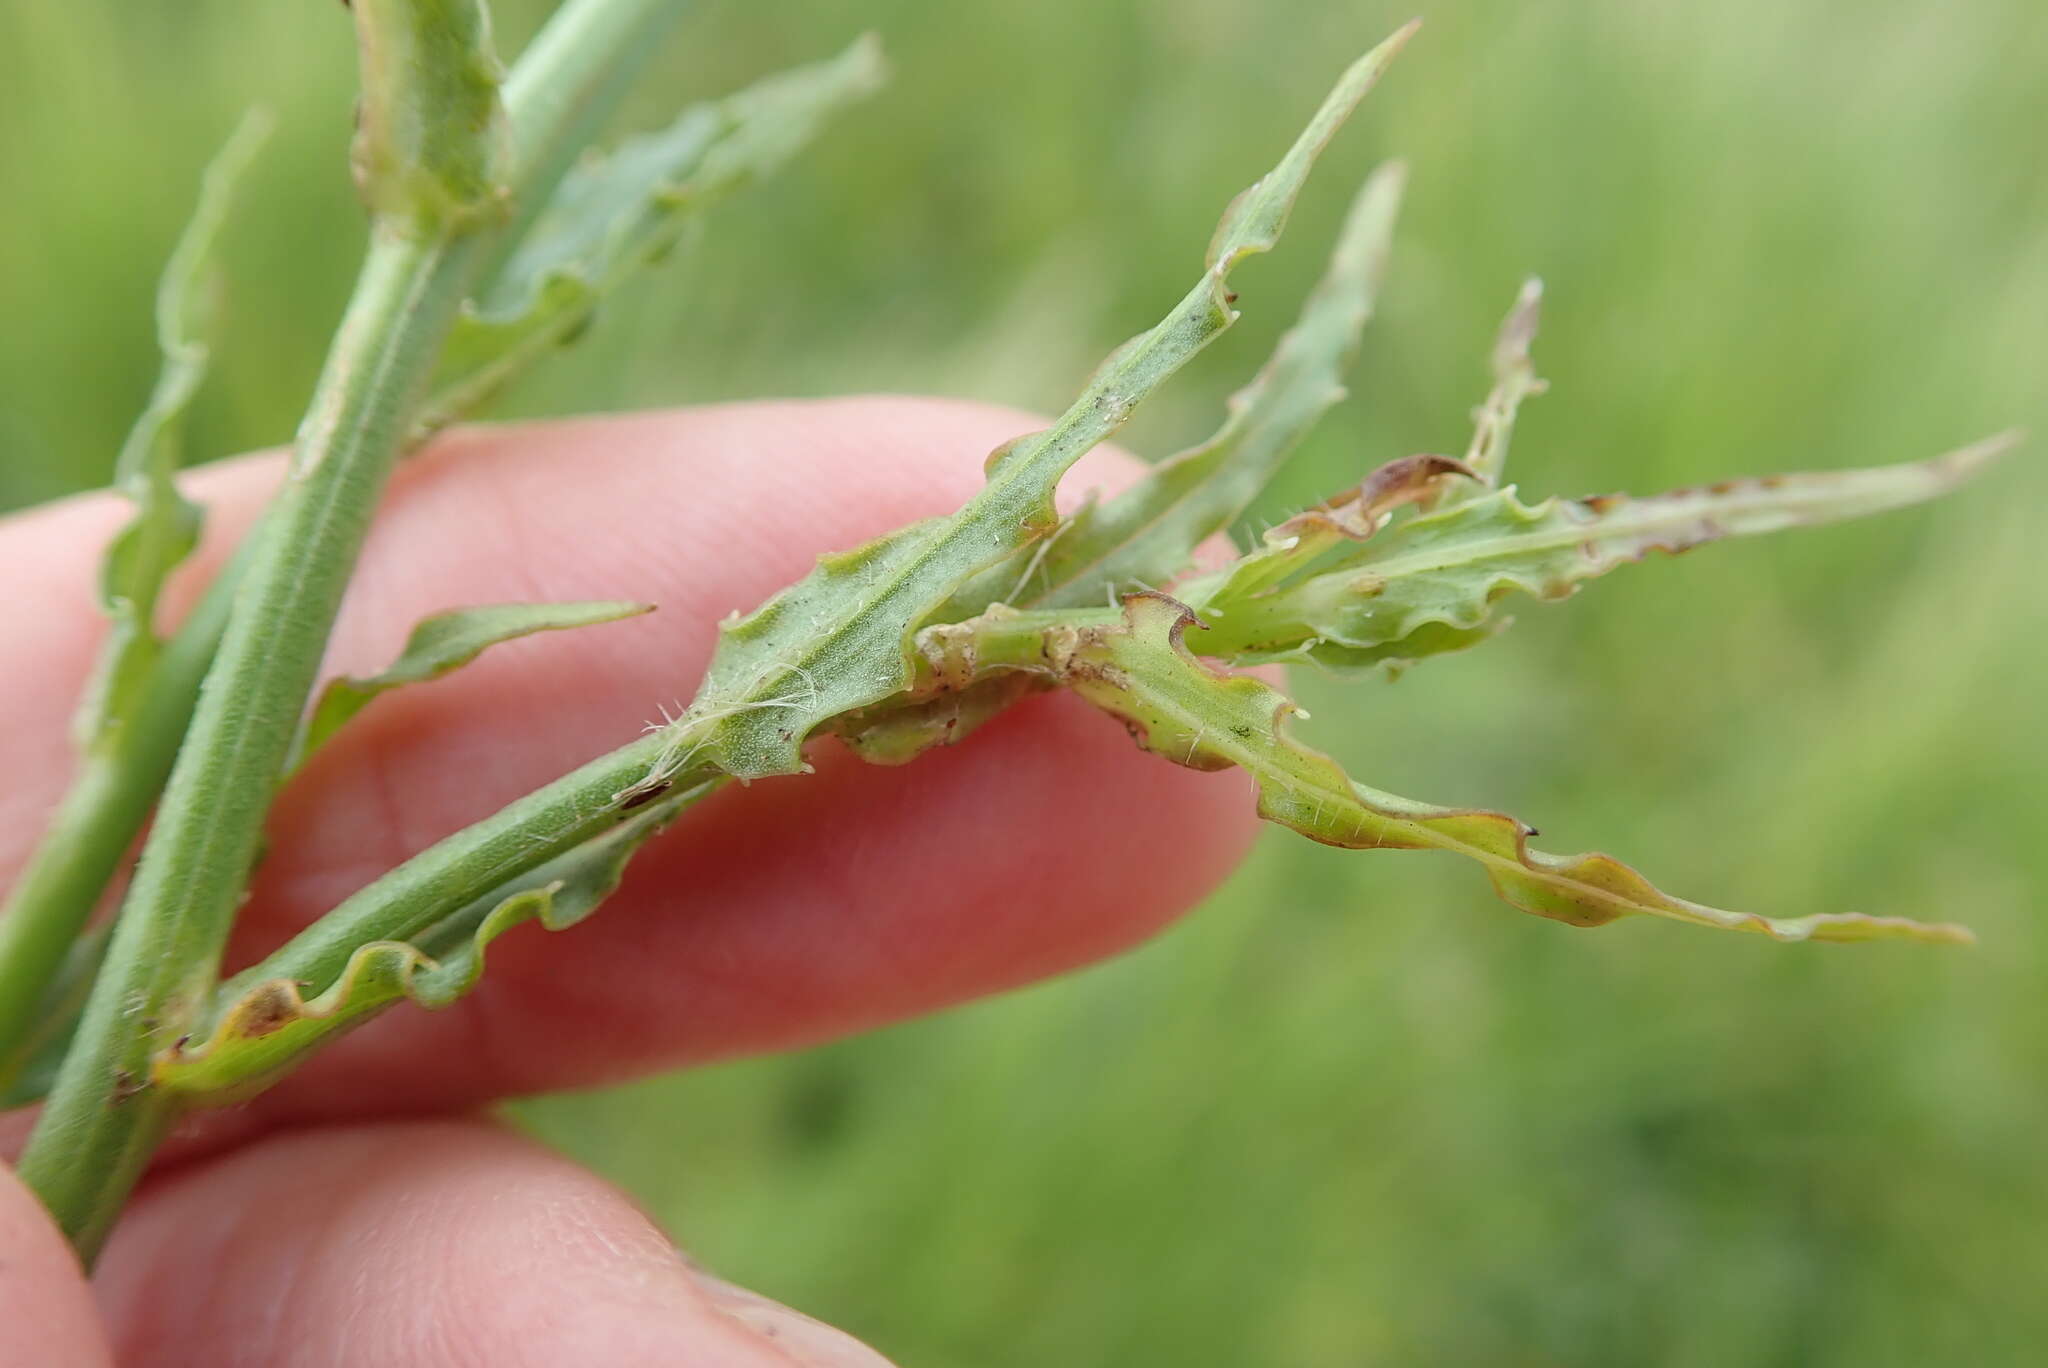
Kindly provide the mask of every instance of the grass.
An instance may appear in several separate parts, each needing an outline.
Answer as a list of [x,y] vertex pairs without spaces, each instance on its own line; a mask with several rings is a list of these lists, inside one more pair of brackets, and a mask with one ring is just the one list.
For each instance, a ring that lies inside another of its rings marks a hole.
[[[1342,179],[1397,151],[1415,168],[1392,279],[1353,386],[1273,507],[1328,491],[1387,455],[1456,446],[1482,387],[1485,338],[1527,270],[1550,286],[1539,360],[1555,388],[1526,412],[1514,459],[1542,490],[1650,489],[1723,472],[1902,460],[2017,422],[2038,435],[2001,473],[1930,510],[1656,563],[1523,619],[1507,639],[1360,698],[1308,680],[1309,735],[1393,790],[1496,804],[1540,822],[1553,849],[1602,844],[1701,899],[1785,914],[1847,908],[1966,919],[1985,941],[1976,952],[1778,947],[1640,922],[1584,934],[1501,910],[1469,869],[1417,856],[1349,857],[1279,834],[1202,915],[1139,954],[1073,979],[831,1048],[525,1107],[540,1132],[617,1174],[720,1271],[865,1333],[908,1364],[2026,1364],[2043,1335],[2048,972],[2041,922],[2048,626],[2028,517],[2048,499],[2048,171],[2048,15],[2029,0],[1484,3],[1442,3],[1304,206],[1287,251],[1244,269],[1245,320],[1130,435],[1155,455],[1199,434],[1288,317],[1343,206]],[[532,412],[879,387],[1057,405],[1090,361],[1173,299],[1219,204],[1307,111],[1339,63],[1408,16],[1394,5],[1232,0],[1000,6],[703,5],[642,95],[641,116],[880,29],[898,66],[896,85],[772,186],[724,209],[709,232],[524,394]],[[0,226],[0,507],[100,482],[152,372],[147,296],[205,157],[251,96],[281,117],[237,229],[231,341],[194,433],[212,451],[279,441],[294,422],[347,283],[361,220],[341,172],[353,63],[339,10],[198,0],[174,8],[79,2],[0,9],[0,177],[14,210]],[[513,42],[542,6],[499,6]]]

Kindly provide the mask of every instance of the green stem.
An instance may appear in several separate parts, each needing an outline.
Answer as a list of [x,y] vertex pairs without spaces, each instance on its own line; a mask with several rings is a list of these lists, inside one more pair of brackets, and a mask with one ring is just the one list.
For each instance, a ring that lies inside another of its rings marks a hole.
[[269,513],[168,785],[99,979],[20,1168],[84,1258],[90,1259],[172,1117],[169,1103],[147,1087],[151,1056],[189,1029],[205,1004],[260,841],[261,826],[374,507],[404,435],[407,415],[463,295],[477,239],[419,239],[382,229],[376,232],[281,491]]
[[35,1023],[15,1051],[8,1087],[0,1092],[0,1109],[38,1102],[46,1094],[68,1048],[106,950],[111,931],[110,923],[76,938],[39,999]]
[[89,756],[53,814],[49,830],[13,890],[0,917],[0,1088],[13,1078],[21,1065],[21,1047],[34,1028],[44,989],[83,928],[154,795],[125,781],[119,752]]
[[156,1082],[203,1107],[247,1101],[298,1066],[309,1055],[406,1000],[428,1008],[445,1007],[469,991],[487,968],[487,951],[496,938],[528,919],[552,930],[565,929],[592,914],[615,889],[632,854],[689,806],[724,785],[723,776],[665,794],[604,834],[530,870],[400,943],[380,939],[358,926],[359,941],[337,982],[308,997],[301,984],[262,978],[223,1003],[208,1032],[158,1060]]
[[[40,991],[113,879],[164,783],[196,703],[200,682],[217,646],[244,558],[238,555],[172,642],[149,684],[141,714],[106,753],[87,756],[75,781],[54,813],[51,826],[0,910],[0,1089],[13,1077],[13,1057],[33,1023]],[[683,0],[567,0],[529,46],[506,80],[504,94],[514,139],[517,222],[495,236],[494,253],[509,252],[583,145],[615,108],[636,71],[651,55],[663,30],[680,16]]]
[[[196,705],[201,681],[214,655],[247,557],[239,552],[171,642],[152,676],[138,714],[114,744],[88,756],[0,912],[0,1091],[18,1074],[27,1037],[34,1030],[43,988],[107,891],[160,793]],[[504,92],[514,138],[517,222],[495,236],[494,253],[508,253],[585,142],[610,113],[664,30],[682,13],[682,0],[567,0],[535,39],[509,75]]]
[[[215,1000],[230,1002],[252,982],[283,978],[319,989],[333,982],[359,945],[381,940],[410,941],[501,887],[631,817],[638,808],[622,795],[648,776],[673,739],[659,732],[604,755],[421,852],[349,897],[271,956],[223,984]],[[708,769],[678,772],[669,783],[678,792],[714,776]]]
[[89,1261],[170,1118],[168,1105],[145,1088],[150,1058],[202,1010],[260,838],[260,827],[374,505],[406,431],[406,415],[484,252],[509,250],[534,206],[541,203],[680,5],[679,0],[568,0],[512,72],[503,92],[518,147],[510,183],[520,219],[509,232],[472,220],[433,235],[377,231],[270,522],[278,534],[248,560],[246,577],[227,572],[166,654],[120,756],[90,759],[9,907],[35,910],[0,933],[0,1057],[6,1059],[6,1020],[33,1013],[51,973],[103,894],[169,772],[163,806],[76,1037],[21,1168]]
[[[664,730],[614,750],[419,853],[349,897],[269,957],[221,985],[215,1003],[232,1003],[257,982],[285,979],[317,992],[336,981],[359,946],[378,940],[416,941],[464,908],[632,816],[641,802],[630,796],[679,746],[686,754],[694,738]],[[1043,670],[1048,632],[1075,624],[1109,627],[1122,620],[1116,610],[1058,610],[977,618],[955,642],[967,652],[957,667],[945,661],[942,644],[918,661],[917,689],[930,691],[941,674],[991,669]],[[666,777],[667,792],[729,780],[715,765],[685,763]],[[941,627],[926,639],[945,640]]]
[[137,710],[110,742],[91,748],[0,913],[0,1091],[18,1076],[34,1032],[43,992],[119,870],[168,775],[226,622],[238,573],[247,558],[246,542],[159,656]]
[[[272,955],[221,985],[215,1003],[232,1003],[257,982],[283,979],[317,992],[335,981],[359,947],[375,940],[415,941],[462,909],[632,816],[640,804],[629,796],[679,746],[686,752],[694,738],[663,730],[614,750],[419,853],[343,901]],[[1122,620],[1116,610],[1061,610],[979,618],[958,641],[979,664],[959,668],[1043,670],[1048,631],[1076,623],[1109,628]],[[666,778],[669,792],[728,779],[714,765],[686,763]],[[918,664],[919,688],[929,688],[949,667],[925,657]]]

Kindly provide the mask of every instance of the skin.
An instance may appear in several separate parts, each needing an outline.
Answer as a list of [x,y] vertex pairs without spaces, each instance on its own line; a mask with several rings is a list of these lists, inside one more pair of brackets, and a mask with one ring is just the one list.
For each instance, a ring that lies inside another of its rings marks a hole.
[[[478,1114],[495,1099],[826,1040],[1071,969],[1144,940],[1220,882],[1248,846],[1255,820],[1242,776],[1181,771],[1137,752],[1116,724],[1065,696],[1029,701],[969,741],[900,769],[867,768],[827,742],[810,777],[766,781],[708,801],[636,861],[621,892],[590,923],[556,936],[525,929],[498,944],[477,994],[437,1015],[403,1007],[342,1041],[250,1107],[198,1118],[167,1147],[88,1283],[30,1195],[0,1165],[0,1313],[14,1364],[252,1365],[872,1365],[884,1360],[842,1333],[717,1279],[689,1261],[622,1193]],[[1026,415],[950,401],[871,398],[746,405],[451,433],[405,466],[387,498],[329,654],[333,671],[374,671],[422,615],[466,603],[634,597],[661,605],[655,616],[505,645],[448,679],[380,699],[284,792],[228,967],[247,964],[393,862],[630,736],[685,696],[710,655],[716,621],[803,574],[815,555],[951,509],[973,491],[987,450],[1042,423]],[[124,515],[117,501],[96,494],[0,521],[0,580],[13,588],[4,628],[10,718],[0,742],[0,885],[16,872],[71,766],[65,724],[103,629],[91,608],[96,552]],[[200,471],[189,487],[210,509],[208,542],[169,596],[175,612],[247,524],[282,470],[276,456],[255,456]],[[1067,485],[1111,488],[1131,478],[1130,458],[1103,451],[1084,460]],[[29,1117],[0,1118],[0,1153],[18,1148]]]

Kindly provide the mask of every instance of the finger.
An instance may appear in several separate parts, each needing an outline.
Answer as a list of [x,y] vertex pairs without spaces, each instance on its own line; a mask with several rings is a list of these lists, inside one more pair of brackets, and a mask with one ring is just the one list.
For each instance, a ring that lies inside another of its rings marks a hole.
[[705,1368],[887,1368],[883,1358],[836,1330],[700,1272],[620,1192],[527,1141],[480,1122],[435,1121],[284,1135],[182,1170],[143,1188],[101,1259],[95,1282],[121,1362],[157,1368],[315,1368],[320,1365],[561,1365],[701,1365]]
[[[1243,851],[1253,821],[1241,777],[1184,772],[1139,754],[1117,726],[1063,697],[1028,704],[966,744],[898,770],[868,768],[821,746],[816,776],[765,781],[706,803],[637,862],[624,889],[597,919],[559,937],[528,930],[501,942],[478,994],[435,1017],[406,1007],[341,1043],[268,1100],[269,1115],[300,1118],[454,1105],[842,1033],[1025,981],[1101,956],[1143,937],[1214,885]],[[638,732],[663,707],[688,696],[712,648],[717,620],[804,573],[815,555],[954,507],[979,485],[982,453],[1033,423],[1009,412],[928,401],[874,399],[735,407],[458,434],[405,468],[380,515],[336,637],[335,668],[371,669],[390,657],[415,619],[455,605],[516,599],[641,598],[663,605],[652,618],[506,645],[450,679],[380,700],[284,793],[234,955],[246,962],[403,857]],[[90,554],[79,529],[93,508],[73,504],[61,530],[31,520],[0,535],[0,560],[69,559],[81,595]],[[203,481],[222,526],[247,521],[275,473],[246,462]],[[25,620],[24,659],[82,658],[90,642],[67,612],[41,608]],[[28,764],[36,740],[9,740],[31,782],[56,766]],[[22,727],[51,730],[61,709],[53,698]],[[1109,483],[1118,468],[1099,460],[1080,483]]]
[[0,1345],[4,1345],[4,1362],[10,1365],[73,1365],[83,1368],[112,1363],[90,1292],[74,1255],[33,1194],[17,1180],[12,1170],[0,1165]]
[[[413,621],[429,613],[476,602],[632,595],[661,604],[664,619],[579,636],[575,651],[556,652],[563,690],[579,694],[605,671],[630,661],[637,676],[606,691],[615,705],[646,682],[629,707],[603,711],[555,750],[614,745],[619,715],[643,722],[694,685],[721,615],[751,606],[807,571],[816,555],[955,507],[978,487],[983,448],[1042,423],[1025,413],[966,403],[878,397],[808,403],[747,404],[446,433],[400,467],[388,490],[328,654],[330,670],[372,672],[390,661]],[[9,718],[0,731],[0,759],[11,782],[0,788],[0,886],[24,862],[74,762],[67,723],[107,628],[95,605],[100,552],[131,513],[127,500],[96,492],[0,518],[0,579],[11,591],[0,655],[9,665]],[[211,579],[280,482],[284,460],[273,453],[214,463],[186,476],[187,491],[207,507],[204,541],[165,593],[165,618],[175,620]],[[1062,502],[1092,485],[1121,486],[1137,469],[1129,458],[1105,449],[1088,454],[1067,479]],[[472,682],[485,672],[517,677],[517,659],[555,644],[545,640],[509,645],[440,687],[443,697],[484,695]]]

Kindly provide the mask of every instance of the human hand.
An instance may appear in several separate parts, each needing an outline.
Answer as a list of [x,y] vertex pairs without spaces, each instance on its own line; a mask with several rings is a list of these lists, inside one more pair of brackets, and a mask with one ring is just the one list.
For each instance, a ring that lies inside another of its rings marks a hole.
[[[817,1042],[1059,972],[1139,941],[1214,886],[1245,850],[1255,822],[1241,776],[1184,771],[1138,752],[1113,723],[1063,695],[1027,701],[963,746],[883,770],[821,746],[815,775],[715,795],[635,861],[621,890],[588,924],[556,936],[523,929],[492,947],[489,972],[473,996],[434,1016],[404,1006],[341,1041],[247,1108],[205,1116],[169,1146],[105,1250],[90,1288],[31,1196],[0,1167],[0,1318],[8,1366],[414,1364],[873,1364],[882,1360],[841,1333],[703,1274],[621,1195],[590,1174],[473,1113],[498,1097],[594,1084],[689,1062]],[[716,621],[803,574],[813,556],[955,507],[979,482],[982,453],[1035,424],[1026,416],[962,404],[875,398],[738,406],[450,434],[401,470],[381,512],[334,640],[330,673],[380,668],[420,616],[471,603],[613,598],[658,602],[654,617],[506,644],[447,680],[380,700],[282,794],[229,965],[248,964],[386,867],[622,740],[688,691],[710,655]],[[104,627],[90,610],[96,555],[125,510],[101,494],[0,521],[0,575],[17,607],[4,631],[12,708],[0,738],[0,887],[19,869],[71,764],[65,723]],[[212,510],[196,583],[248,525],[282,471],[277,457],[253,457],[196,472],[190,487]],[[1130,462],[1098,452],[1068,485],[1120,484]]]

